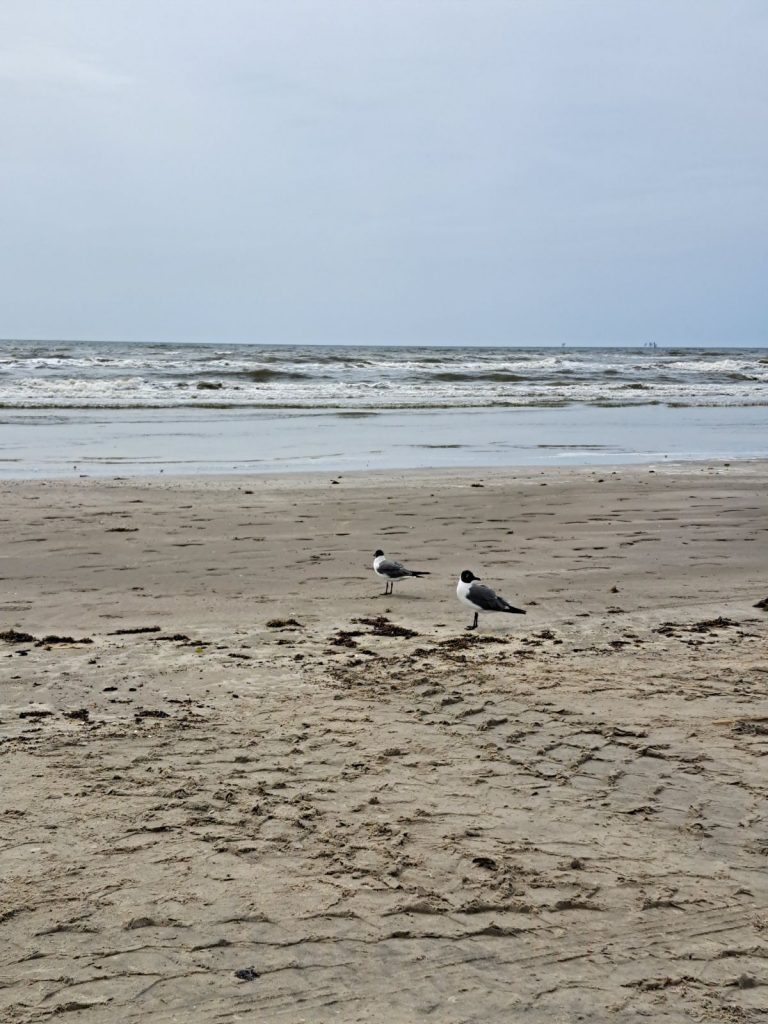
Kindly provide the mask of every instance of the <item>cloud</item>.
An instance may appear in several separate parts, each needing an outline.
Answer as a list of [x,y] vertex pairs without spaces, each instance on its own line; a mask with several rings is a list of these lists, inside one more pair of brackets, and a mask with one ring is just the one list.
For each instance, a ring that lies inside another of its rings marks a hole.
[[22,85],[45,86],[66,86],[89,89],[106,89],[119,87],[129,83],[130,78],[112,69],[106,69],[94,60],[82,55],[49,45],[36,44],[7,50],[0,49],[0,82]]
[[613,341],[669,338],[718,343],[766,337],[765,241],[768,219],[765,52],[768,48],[768,4],[763,0],[732,0],[727,6],[684,0],[607,4],[602,0],[485,0],[479,5],[460,0],[225,0],[0,0],[0,222],[0,335],[342,341]]

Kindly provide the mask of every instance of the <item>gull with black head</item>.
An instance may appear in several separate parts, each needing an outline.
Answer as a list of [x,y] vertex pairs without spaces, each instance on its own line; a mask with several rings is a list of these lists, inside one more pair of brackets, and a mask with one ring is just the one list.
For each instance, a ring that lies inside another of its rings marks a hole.
[[377,576],[385,578],[386,582],[384,595],[392,594],[394,581],[414,577],[421,577],[430,574],[426,571],[410,570],[397,561],[387,559],[383,551],[379,549],[374,553],[373,569]]
[[489,587],[485,585],[469,570],[463,570],[461,574],[457,586],[457,597],[460,602],[471,608],[474,612],[474,622],[466,629],[471,630],[478,628],[479,612],[502,612],[514,614],[527,614],[524,610],[514,607]]

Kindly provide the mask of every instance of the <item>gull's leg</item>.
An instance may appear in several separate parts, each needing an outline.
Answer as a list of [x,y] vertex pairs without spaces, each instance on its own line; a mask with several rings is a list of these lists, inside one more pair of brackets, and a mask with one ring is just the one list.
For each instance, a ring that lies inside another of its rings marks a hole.
[[475,612],[473,624],[465,628],[468,630],[473,630],[478,627],[479,613]]

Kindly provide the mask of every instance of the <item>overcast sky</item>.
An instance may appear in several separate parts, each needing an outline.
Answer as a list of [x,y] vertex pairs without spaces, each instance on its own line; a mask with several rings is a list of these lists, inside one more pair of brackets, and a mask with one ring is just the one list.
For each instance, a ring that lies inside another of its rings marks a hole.
[[123,0],[3,0],[0,4],[0,337],[342,343],[580,344],[764,344],[768,342],[768,2],[762,0]]

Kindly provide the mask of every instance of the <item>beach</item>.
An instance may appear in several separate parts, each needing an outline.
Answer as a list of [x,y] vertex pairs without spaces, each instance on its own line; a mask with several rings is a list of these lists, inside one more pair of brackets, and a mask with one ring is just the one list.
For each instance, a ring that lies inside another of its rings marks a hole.
[[[648,464],[190,477],[0,481],[0,752],[1,1020],[21,1024],[57,1019],[81,1022],[387,1022],[758,1021],[768,1009],[768,777],[768,612],[754,606],[768,595],[765,461],[669,462]],[[467,567],[528,614],[482,616],[477,633],[455,595],[456,577]],[[391,598],[370,568],[375,548],[431,575],[396,584]]]
[[232,3],[7,1],[0,9],[0,121],[3,144],[0,269],[0,1024],[768,1024],[768,323],[765,280],[768,140],[765,130],[766,5],[446,2]]

